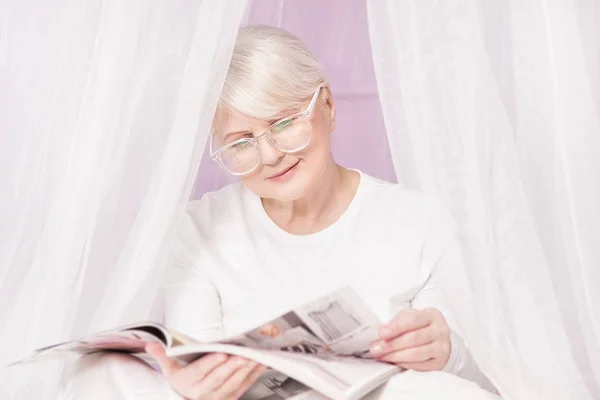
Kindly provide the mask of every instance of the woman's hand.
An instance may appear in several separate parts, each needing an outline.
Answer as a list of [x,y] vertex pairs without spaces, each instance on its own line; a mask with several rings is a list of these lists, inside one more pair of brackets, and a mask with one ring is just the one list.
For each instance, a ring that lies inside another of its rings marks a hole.
[[380,339],[374,342],[371,347],[371,353],[376,359],[392,363],[402,368],[420,371],[429,371],[442,370],[446,365],[449,359],[451,349],[450,330],[442,313],[436,309],[428,309],[420,310],[408,309],[402,311],[389,323],[380,327]]
[[154,357],[159,364],[163,374],[173,389],[181,396],[188,400],[236,400],[253,385],[266,368],[249,359],[218,353],[209,354],[185,366],[179,365],[175,360],[168,357],[163,347],[157,343],[151,343],[146,346],[146,351]]

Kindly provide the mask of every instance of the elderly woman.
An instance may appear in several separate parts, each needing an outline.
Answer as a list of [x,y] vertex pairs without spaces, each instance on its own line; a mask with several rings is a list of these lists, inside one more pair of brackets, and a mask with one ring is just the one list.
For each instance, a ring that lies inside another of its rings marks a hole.
[[[406,368],[368,398],[435,399],[489,399],[497,397],[481,387],[494,389],[479,371],[458,331],[442,292],[446,281],[453,277],[447,273],[462,262],[450,219],[434,201],[420,194],[338,165],[332,155],[330,137],[335,127],[336,106],[322,68],[301,41],[281,29],[260,26],[241,28],[214,120],[210,156],[239,181],[189,204],[176,238],[162,296],[166,324],[198,339],[211,339],[252,327],[301,300],[346,282],[355,289],[386,324],[380,328],[381,336],[371,347],[373,357]],[[84,357],[76,364],[65,382],[64,393],[76,399],[95,398],[134,398],[239,399],[257,379],[265,368],[247,359],[212,354],[183,367],[167,357],[159,346],[148,346],[148,351],[158,360],[163,376],[135,358],[121,355],[100,354]],[[319,394],[308,392],[302,398],[319,398]]]

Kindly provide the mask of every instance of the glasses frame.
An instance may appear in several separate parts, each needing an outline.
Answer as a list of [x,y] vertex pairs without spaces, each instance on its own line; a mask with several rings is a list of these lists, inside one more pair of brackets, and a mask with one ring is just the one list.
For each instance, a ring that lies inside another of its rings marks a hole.
[[[300,151],[307,147],[310,142],[312,134],[312,127],[311,125],[310,135],[305,145],[293,150],[283,150],[277,146],[271,136],[271,132],[272,128],[286,120],[299,117],[303,117],[308,119],[311,115],[316,103],[321,90],[325,86],[320,86],[315,92],[306,110],[302,112],[296,113],[280,119],[273,123],[263,132],[260,135],[248,138],[241,138],[220,148],[213,152],[213,142],[214,134],[211,134],[210,141],[210,158],[219,163],[222,168],[232,175],[239,176],[250,174],[260,166],[262,162],[262,152],[259,147],[260,141],[264,137],[266,137],[270,145],[279,151],[285,153],[292,153]],[[249,171],[240,173],[229,170],[221,160],[220,155],[222,152],[242,142],[250,142],[258,152],[259,157],[255,166],[251,169]]]

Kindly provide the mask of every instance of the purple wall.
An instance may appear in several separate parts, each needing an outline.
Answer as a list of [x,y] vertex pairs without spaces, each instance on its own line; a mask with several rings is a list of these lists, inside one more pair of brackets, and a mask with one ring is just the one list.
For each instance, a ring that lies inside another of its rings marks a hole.
[[[366,4],[366,0],[254,0],[249,17],[249,24],[263,24],[283,27],[305,42],[319,61],[325,66],[327,76],[330,82],[337,108],[336,130],[332,137],[334,154],[339,163],[347,167],[358,168],[374,176],[396,182],[388,146],[377,91],[368,32]],[[225,184],[233,182],[234,178],[227,176],[206,154],[202,161],[192,197],[199,198],[203,193],[219,188]]]

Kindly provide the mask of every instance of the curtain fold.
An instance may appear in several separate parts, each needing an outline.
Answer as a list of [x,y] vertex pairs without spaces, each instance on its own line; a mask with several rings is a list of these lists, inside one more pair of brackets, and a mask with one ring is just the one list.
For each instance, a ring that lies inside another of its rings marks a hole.
[[[2,220],[0,227],[0,327],[0,359],[4,364],[26,355],[30,350],[90,332],[149,317],[160,279],[170,236],[189,197],[230,58],[237,31],[246,9],[246,1],[220,2],[207,0],[130,2],[110,1],[60,1],[45,5],[34,1],[4,2],[0,14],[0,176]],[[1,398],[53,398],[62,365],[50,362],[2,371]]]
[[598,66],[598,10],[592,1],[542,1],[479,2],[466,0],[443,2],[369,0],[368,5],[370,34],[379,92],[393,161],[400,183],[438,197],[450,209],[458,222],[467,265],[469,295],[454,290],[454,300],[470,301],[473,311],[463,306],[461,324],[477,362],[507,399],[588,399],[600,397],[598,367],[600,363],[598,324],[600,281],[598,245],[600,241],[600,160],[591,153],[600,146]]
[[515,128],[522,174],[533,216],[548,264],[561,310],[563,324],[569,335],[575,356],[588,381],[595,381],[596,397],[600,397],[600,247],[600,161],[595,151],[600,145],[600,93],[598,55],[600,47],[600,6],[597,2],[585,0],[576,2],[542,2],[526,5],[514,1],[511,22],[515,35],[524,36],[527,40],[514,40],[515,58],[523,60],[514,84],[516,109]]

